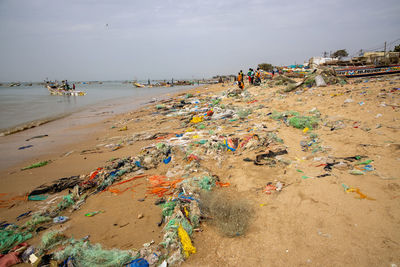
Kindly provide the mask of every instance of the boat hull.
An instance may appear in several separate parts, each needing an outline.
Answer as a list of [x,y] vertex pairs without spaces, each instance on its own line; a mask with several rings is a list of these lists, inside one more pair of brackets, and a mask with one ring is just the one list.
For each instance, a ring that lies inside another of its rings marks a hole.
[[82,96],[86,95],[86,93],[82,91],[69,90],[65,90],[60,88],[55,88],[48,86],[47,87],[51,95],[59,95],[76,96]]
[[337,69],[335,70],[338,76],[346,77],[348,78],[365,77],[381,75],[396,74],[400,73],[400,65],[391,65],[393,66],[375,67],[377,66],[365,67],[357,67],[341,69]]

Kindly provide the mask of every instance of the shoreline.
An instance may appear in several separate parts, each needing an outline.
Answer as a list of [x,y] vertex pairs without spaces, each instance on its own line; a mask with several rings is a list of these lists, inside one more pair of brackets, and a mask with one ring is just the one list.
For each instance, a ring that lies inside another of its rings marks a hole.
[[[46,119],[40,119],[14,127],[9,132],[11,133],[2,135],[4,132],[0,133],[0,173],[6,171],[6,169],[16,167],[13,165],[20,165],[24,162],[32,161],[34,158],[45,157],[48,152],[44,152],[39,150],[45,149],[48,151],[50,146],[53,154],[60,147],[67,145],[70,146],[75,143],[66,136],[57,139],[57,135],[63,135],[63,131],[69,131],[74,128],[79,129],[72,133],[75,139],[80,141],[86,137],[90,138],[90,131],[99,131],[102,124],[106,121],[118,116],[123,116],[131,112],[142,109],[148,105],[153,104],[175,95],[198,88],[206,86],[206,85],[187,88],[183,87],[174,92],[166,92],[160,95],[150,95],[143,97],[130,97],[128,98],[122,97],[111,100],[106,100],[77,109],[76,111],[70,112]],[[52,143],[45,141],[46,148],[34,139],[31,143],[26,143],[26,139],[45,134],[50,135],[44,139],[50,139]],[[36,149],[29,148],[17,151],[18,148],[31,144],[35,146],[40,146]],[[85,130],[85,124],[90,128],[95,128],[92,130]],[[12,160],[11,157],[16,157],[20,160]]]
[[[77,108],[75,110],[64,112],[51,116],[43,117],[36,119],[24,122],[8,127],[0,129],[0,137],[9,135],[37,127],[44,124],[60,119],[64,118],[71,115],[82,112],[86,110],[94,108],[99,105],[103,106],[108,104],[115,105],[120,104],[124,105],[127,98],[134,101],[137,96],[133,96],[127,97],[122,96],[117,98],[102,100],[98,102],[89,104],[85,106]],[[139,98],[149,99],[151,98],[153,99],[159,96],[154,93],[150,95],[144,97],[139,95]],[[180,88],[177,92],[184,90],[191,90],[183,87],[186,86],[175,86]],[[159,94],[162,96],[170,94],[169,92]],[[122,112],[127,112],[126,108],[123,110],[118,112],[118,114]],[[191,88],[195,88],[201,85],[190,86]],[[78,97],[76,96],[65,96],[68,97]],[[177,91],[172,90],[172,94]],[[172,87],[168,87],[169,89]]]

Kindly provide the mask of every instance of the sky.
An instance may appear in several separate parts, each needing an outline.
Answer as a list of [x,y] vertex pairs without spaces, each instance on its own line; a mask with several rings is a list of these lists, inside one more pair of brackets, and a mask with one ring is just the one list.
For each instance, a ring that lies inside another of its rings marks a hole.
[[280,65],[300,64],[314,56],[320,56],[324,53],[346,48],[350,55],[357,55],[359,50],[383,49],[384,41],[391,48],[400,43],[400,0],[288,0],[284,1],[242,0],[108,0],[0,0],[0,81],[42,81],[47,78],[51,80],[105,80],[182,79],[207,78],[219,74],[235,74],[241,69],[246,70],[261,63]]

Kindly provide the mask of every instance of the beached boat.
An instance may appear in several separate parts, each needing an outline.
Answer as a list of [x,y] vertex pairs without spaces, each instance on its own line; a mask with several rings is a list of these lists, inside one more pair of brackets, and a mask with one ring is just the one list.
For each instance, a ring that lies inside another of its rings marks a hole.
[[400,65],[390,65],[388,66],[375,66],[353,67],[341,68],[335,69],[335,70],[338,76],[342,76],[349,78],[374,76],[379,75],[384,75],[391,74],[400,73]]
[[60,95],[77,96],[82,96],[86,95],[86,93],[82,91],[70,90],[65,89],[61,87],[57,87],[59,86],[49,84],[49,85],[46,86],[49,91],[51,95]]
[[140,88],[144,88],[145,86],[145,85],[135,82],[133,82],[133,85],[136,87]]

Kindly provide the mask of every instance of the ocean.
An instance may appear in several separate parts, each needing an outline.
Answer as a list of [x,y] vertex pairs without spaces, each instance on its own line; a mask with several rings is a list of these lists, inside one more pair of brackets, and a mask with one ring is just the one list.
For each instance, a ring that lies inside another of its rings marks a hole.
[[160,96],[192,88],[195,86],[158,87],[148,88],[136,88],[130,83],[117,82],[109,82],[85,84],[77,84],[76,89],[88,93],[84,96],[59,96],[51,95],[45,87],[40,85],[9,87],[0,86],[0,132],[4,132],[16,127],[22,127],[33,122],[43,120],[53,120],[75,112],[94,107],[110,105],[119,107],[112,111],[116,113],[124,112],[135,108],[139,105],[148,102],[154,98],[159,98]]

